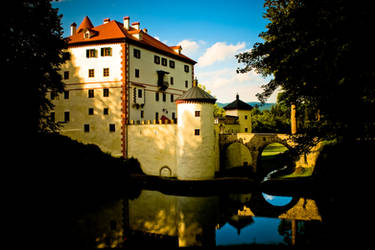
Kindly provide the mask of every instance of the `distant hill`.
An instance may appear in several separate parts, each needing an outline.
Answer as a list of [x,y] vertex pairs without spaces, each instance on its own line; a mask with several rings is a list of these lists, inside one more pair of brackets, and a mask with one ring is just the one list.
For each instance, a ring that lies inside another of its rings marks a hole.
[[[275,105],[275,103],[266,103],[262,105],[260,102],[246,102],[250,105],[254,107],[257,105],[259,106],[259,108],[261,111],[266,110],[270,110],[273,105]],[[225,103],[215,102],[217,103],[219,107],[223,107],[229,104],[230,103]]]

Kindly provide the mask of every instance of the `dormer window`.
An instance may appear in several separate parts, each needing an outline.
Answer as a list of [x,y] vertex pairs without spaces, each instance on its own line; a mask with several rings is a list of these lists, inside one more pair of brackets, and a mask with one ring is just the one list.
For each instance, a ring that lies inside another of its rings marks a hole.
[[97,33],[97,32],[88,28],[83,31],[84,39],[89,39],[96,35]]
[[84,38],[87,39],[89,39],[91,36],[90,32],[88,29],[84,34]]

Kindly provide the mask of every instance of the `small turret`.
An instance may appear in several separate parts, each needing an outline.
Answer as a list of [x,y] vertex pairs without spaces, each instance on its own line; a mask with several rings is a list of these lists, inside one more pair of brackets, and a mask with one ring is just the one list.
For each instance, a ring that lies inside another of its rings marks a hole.
[[177,178],[185,180],[197,180],[214,178],[215,170],[215,154],[213,149],[215,145],[214,124],[214,118],[213,114],[214,110],[214,105],[216,99],[197,86],[197,80],[194,80],[193,85],[188,91],[176,100],[177,106],[178,121],[177,124],[177,148],[176,152],[177,162]]

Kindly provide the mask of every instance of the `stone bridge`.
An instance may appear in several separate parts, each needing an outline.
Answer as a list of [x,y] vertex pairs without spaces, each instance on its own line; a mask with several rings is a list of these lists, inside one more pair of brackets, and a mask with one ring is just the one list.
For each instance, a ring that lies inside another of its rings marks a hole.
[[[243,166],[250,166],[256,171],[262,152],[266,146],[272,143],[279,143],[290,149],[296,144],[290,139],[290,136],[286,134],[266,133],[238,133],[236,134],[220,134],[219,139],[220,155],[221,159],[220,161],[222,166],[232,167]],[[228,164],[230,160],[230,164]]]

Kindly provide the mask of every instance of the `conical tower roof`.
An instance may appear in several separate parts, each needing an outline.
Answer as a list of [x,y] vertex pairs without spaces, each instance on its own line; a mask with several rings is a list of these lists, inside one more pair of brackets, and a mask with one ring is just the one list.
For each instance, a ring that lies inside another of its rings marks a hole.
[[94,28],[94,27],[91,21],[88,16],[85,16],[83,20],[77,30],[77,32],[78,32],[82,31],[86,29],[90,29]]
[[224,107],[223,106],[224,110],[252,110],[253,108],[252,106],[244,102],[239,99],[239,95],[237,93],[236,98],[236,100],[229,104]]
[[214,104],[216,102],[216,98],[215,98],[202,89],[197,86],[197,82],[198,81],[194,80],[193,85],[193,87],[191,88],[177,99],[176,102],[177,103],[191,102],[206,103],[210,103]]

